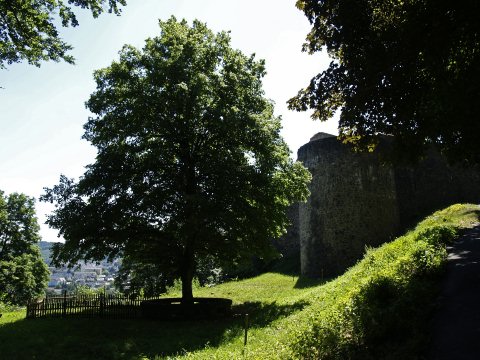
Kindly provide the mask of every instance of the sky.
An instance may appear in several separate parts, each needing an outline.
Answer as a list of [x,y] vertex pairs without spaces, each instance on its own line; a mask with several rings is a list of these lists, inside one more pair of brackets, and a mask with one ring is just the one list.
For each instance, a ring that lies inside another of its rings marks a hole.
[[[324,52],[311,55],[300,51],[310,27],[307,17],[295,7],[295,0],[127,0],[127,6],[123,8],[122,15],[104,14],[94,20],[88,11],[76,10],[80,25],[75,28],[60,28],[61,37],[75,48],[70,52],[76,59],[76,65],[51,62],[42,63],[40,68],[23,63],[11,65],[0,71],[0,171],[0,189],[7,193],[21,192],[38,199],[45,187],[51,187],[58,183],[60,173],[76,179],[84,173],[84,167],[95,161],[96,149],[82,139],[83,125],[91,115],[84,104],[94,90],[93,71],[110,65],[112,61],[118,59],[118,52],[125,43],[142,49],[145,39],[159,35],[158,19],[166,20],[173,15],[178,19],[199,20],[206,23],[214,32],[231,30],[231,46],[249,55],[255,52],[257,59],[265,59],[267,73],[263,82],[266,97],[274,101],[276,115],[282,115],[282,135],[291,149],[293,159],[299,147],[307,142],[318,131],[337,134],[337,119],[332,119],[324,123],[311,120],[308,112],[294,112],[287,109],[286,101],[307,85],[312,77],[328,66],[330,60]],[[41,229],[40,233],[44,241],[58,241],[57,232],[45,225],[46,215],[53,210],[52,205],[36,202],[36,209]]]

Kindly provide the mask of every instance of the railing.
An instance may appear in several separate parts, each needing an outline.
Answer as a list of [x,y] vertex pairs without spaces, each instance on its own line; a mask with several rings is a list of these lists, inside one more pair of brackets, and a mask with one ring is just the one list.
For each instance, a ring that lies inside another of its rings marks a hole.
[[158,297],[142,298],[131,298],[119,295],[100,294],[90,295],[76,295],[72,296],[65,294],[62,296],[47,296],[46,298],[28,303],[26,318],[31,319],[45,317],[98,317],[127,319],[141,317],[140,303],[145,300],[151,300],[158,299]]

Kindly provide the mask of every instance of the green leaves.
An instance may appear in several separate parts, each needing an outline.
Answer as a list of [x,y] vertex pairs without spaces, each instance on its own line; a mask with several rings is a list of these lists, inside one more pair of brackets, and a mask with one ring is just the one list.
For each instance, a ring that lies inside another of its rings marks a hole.
[[118,5],[126,5],[126,0],[87,0],[77,0],[69,1],[67,6],[63,1],[49,0],[32,1],[14,0],[0,0],[0,68],[5,68],[6,64],[10,64],[26,60],[29,64],[40,66],[41,61],[46,61],[50,60],[57,61],[63,60],[69,63],[73,63],[75,59],[67,52],[73,48],[60,38],[54,23],[56,15],[60,18],[64,27],[77,26],[78,22],[70,4],[86,9],[90,9],[94,18],[106,10],[118,15],[121,11]]
[[42,294],[46,287],[49,273],[47,267],[42,258],[37,244],[40,239],[38,232],[39,228],[35,215],[34,200],[22,194],[14,193],[7,196],[0,190],[0,302],[23,305],[29,300]]
[[38,232],[39,228],[35,214],[34,199],[30,198],[23,194],[13,193],[6,197],[0,189],[0,259],[8,254],[16,256],[28,251],[31,245],[36,244],[40,239]]
[[75,259],[79,256],[94,258],[121,253],[129,258],[129,263],[139,267],[161,269],[170,277],[191,276],[199,259],[211,256],[216,262],[232,263],[243,257],[262,256],[271,253],[271,239],[280,235],[287,225],[286,208],[291,202],[306,199],[309,175],[306,169],[290,160],[288,147],[280,136],[280,120],[273,115],[273,106],[264,96],[261,80],[265,72],[264,63],[231,48],[228,33],[215,34],[199,21],[194,21],[192,26],[173,17],[164,22],[160,21],[161,36],[148,39],[142,51],[126,45],[120,53],[120,59],[95,73],[97,88],[85,105],[96,115],[85,124],[85,138],[98,148],[97,158],[77,184],[69,184],[48,190],[45,199],[59,206],[47,222],[66,238],[65,246],[58,253],[60,259]]

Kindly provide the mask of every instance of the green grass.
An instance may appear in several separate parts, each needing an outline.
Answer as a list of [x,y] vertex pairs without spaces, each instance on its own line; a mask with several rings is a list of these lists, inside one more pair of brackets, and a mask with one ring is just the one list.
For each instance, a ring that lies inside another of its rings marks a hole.
[[338,278],[323,285],[316,281],[274,273],[267,273],[255,278],[231,282],[209,288],[196,289],[195,296],[227,297],[233,299],[235,312],[249,314],[251,325],[247,347],[243,348],[243,316],[230,319],[193,322],[173,322],[85,319],[47,319],[25,320],[23,312],[4,313],[0,321],[0,357],[8,359],[159,359],[165,358],[220,359],[307,359],[311,358],[334,359],[414,359],[420,356],[427,337],[425,325],[433,308],[439,279],[446,259],[445,245],[454,238],[456,234],[478,222],[479,207],[472,205],[454,205],[427,218],[413,230],[392,242],[375,249],[368,249],[365,258]]
[[0,324],[5,324],[14,322],[24,318],[25,316],[25,309],[20,309],[15,311],[5,312],[0,311],[1,314],[2,312],[2,316],[0,319]]
[[[243,316],[234,317],[230,319],[192,322],[168,322],[133,320],[115,320],[62,318],[26,320],[24,311],[5,313],[0,320],[0,358],[13,359],[137,359],[161,357],[172,357],[202,349],[206,346],[215,347],[234,342],[240,346],[235,352],[239,357],[243,348],[240,339],[243,335]],[[227,297],[234,299],[234,311],[238,313],[249,313],[253,329],[268,326],[271,322],[300,310],[303,305],[302,301],[283,302],[284,298],[295,298],[308,291],[308,288],[295,288],[299,278],[277,274],[264,274],[256,278],[232,282],[209,288],[196,289],[195,296]]]

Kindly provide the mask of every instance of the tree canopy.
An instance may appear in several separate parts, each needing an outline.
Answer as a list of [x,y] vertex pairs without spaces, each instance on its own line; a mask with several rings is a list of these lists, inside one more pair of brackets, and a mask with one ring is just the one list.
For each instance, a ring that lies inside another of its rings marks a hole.
[[5,68],[5,65],[20,62],[25,60],[30,64],[39,66],[41,61],[46,61],[50,60],[57,61],[63,60],[71,64],[75,60],[67,52],[73,48],[61,39],[55,23],[60,22],[65,27],[71,26],[75,27],[79,25],[72,6],[90,10],[95,18],[105,11],[112,12],[118,15],[121,10],[118,5],[126,5],[126,0],[70,0],[66,1],[50,0],[0,0],[0,68]]
[[39,226],[35,215],[34,200],[23,194],[14,193],[7,196],[0,190],[0,302],[4,302],[23,305],[32,298],[42,295],[46,288],[49,276],[49,271],[41,256],[38,244],[40,238],[39,233]]
[[313,78],[308,86],[289,101],[290,109],[302,110],[313,109],[313,119],[325,120],[333,115],[336,110],[341,109],[339,128],[341,137],[361,148],[374,145],[379,134],[394,135],[397,152],[407,157],[416,157],[429,147],[436,147],[452,160],[480,162],[480,154],[478,144],[480,104],[480,25],[479,17],[480,2],[473,0],[457,1],[433,0],[297,0],[297,7],[303,11],[312,25],[303,50],[313,53],[326,48],[333,60],[328,68]]
[[166,22],[160,21],[161,35],[147,40],[143,51],[127,45],[120,51],[120,58],[108,67],[95,72],[97,88],[86,104],[94,115],[85,125],[84,137],[98,149],[97,157],[77,183],[62,175],[59,184],[47,190],[42,199],[56,204],[56,209],[46,222],[65,238],[65,244],[54,249],[54,261],[59,262],[74,262],[80,259],[100,259],[106,256],[120,255],[128,259],[129,266],[142,265],[141,271],[147,268],[158,269],[165,278],[181,278],[183,299],[187,302],[192,300],[191,283],[199,260],[210,257],[221,263],[231,264],[247,256],[266,256],[272,253],[271,239],[282,235],[288,223],[285,210],[293,201],[304,200],[308,194],[307,186],[310,175],[302,165],[291,160],[289,149],[280,135],[280,118],[273,116],[273,104],[264,97],[261,80],[265,73],[265,63],[231,48],[229,34],[225,32],[215,34],[199,21],[194,21],[191,26],[172,17]]

